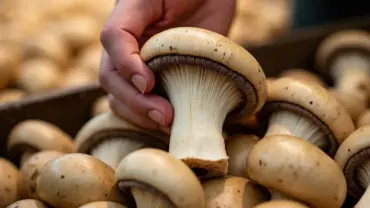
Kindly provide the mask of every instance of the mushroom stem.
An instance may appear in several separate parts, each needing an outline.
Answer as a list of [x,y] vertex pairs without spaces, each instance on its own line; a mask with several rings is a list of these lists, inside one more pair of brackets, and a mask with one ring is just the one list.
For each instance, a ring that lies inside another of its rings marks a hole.
[[370,160],[366,160],[364,163],[357,168],[357,172],[356,172],[358,180],[359,185],[366,189],[365,193],[364,193],[359,201],[356,205],[355,208],[364,208],[369,206],[370,202]]
[[281,134],[287,135],[291,135],[299,138],[303,138],[320,148],[325,149],[329,144],[325,134],[321,129],[321,128],[314,123],[308,118],[293,112],[284,110],[280,110],[271,114],[269,120],[269,125],[265,137],[267,136]]
[[118,165],[121,160],[128,154],[134,151],[143,147],[144,143],[140,142],[137,140],[122,138],[113,138],[108,140],[101,143],[91,150],[91,155],[101,160],[107,164],[112,168],[115,169]]
[[20,167],[22,167],[25,163],[33,154],[37,153],[37,151],[33,149],[27,149],[22,153],[20,161]]
[[211,160],[218,168],[220,166],[227,171],[227,163],[228,157],[225,150],[224,139],[222,135],[222,129],[224,121],[227,115],[241,103],[242,99],[242,94],[229,76],[220,75],[217,71],[205,69],[201,66],[189,65],[173,65],[167,70],[162,71],[161,75],[165,88],[170,100],[174,107],[175,115],[172,127],[169,149],[170,154],[174,155],[176,158],[184,160],[191,168],[204,168],[202,167],[193,167],[192,161],[198,161],[198,164],[207,161],[207,170],[213,167],[208,167]]
[[160,196],[144,189],[145,188],[136,188],[136,187],[131,189],[131,192],[135,200],[137,208],[157,208],[170,207],[167,200]]

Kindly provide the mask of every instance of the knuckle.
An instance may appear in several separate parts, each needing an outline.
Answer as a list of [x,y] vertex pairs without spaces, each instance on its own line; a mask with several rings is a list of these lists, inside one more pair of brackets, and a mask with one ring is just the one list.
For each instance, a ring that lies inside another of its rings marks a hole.
[[115,31],[117,30],[115,26],[110,25],[106,24],[107,25],[104,25],[100,34],[100,40],[103,45],[104,45],[108,44],[110,40],[114,37],[117,32]]

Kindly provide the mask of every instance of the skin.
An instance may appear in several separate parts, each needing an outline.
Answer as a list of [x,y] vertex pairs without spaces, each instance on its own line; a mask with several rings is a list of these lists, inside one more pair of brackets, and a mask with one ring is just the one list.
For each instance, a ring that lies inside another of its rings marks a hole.
[[152,129],[159,129],[169,134],[169,128],[173,118],[173,109],[170,103],[165,99],[159,96],[151,94],[155,84],[154,74],[141,59],[139,55],[139,49],[147,39],[153,35],[169,28],[181,26],[192,26],[206,29],[226,35],[228,31],[234,15],[235,7],[235,0],[191,0],[187,1],[177,0],[155,0],[151,1],[143,0],[118,0],[116,6],[101,33],[101,41],[104,47],[105,51],[103,51],[100,75],[100,81],[103,88],[110,93],[109,98],[111,109],[118,115],[142,127]]

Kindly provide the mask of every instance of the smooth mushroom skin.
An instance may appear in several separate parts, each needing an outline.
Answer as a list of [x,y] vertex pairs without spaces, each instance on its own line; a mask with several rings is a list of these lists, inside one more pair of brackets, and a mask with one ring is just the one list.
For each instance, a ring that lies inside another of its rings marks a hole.
[[293,136],[285,135],[274,135],[263,138],[250,151],[247,163],[247,170],[251,178],[258,183],[270,189],[273,189],[302,202],[306,203],[310,206],[324,208],[337,208],[341,207],[346,197],[347,188],[345,178],[342,171],[334,161],[321,150],[307,141]]
[[25,62],[21,67],[19,75],[17,79],[17,83],[19,87],[29,93],[37,93],[52,90],[58,89],[62,80],[63,76],[62,72],[60,70],[57,65],[50,61],[46,59],[34,59]]
[[11,156],[16,158],[20,158],[20,163],[21,167],[24,162],[33,154],[39,151],[46,150],[53,150],[66,153],[71,153],[76,151],[76,148],[74,142],[70,136],[58,127],[48,122],[39,120],[26,120],[17,124],[12,130],[9,135],[8,142],[8,151]]
[[99,98],[94,102],[94,103],[92,111],[92,116],[94,117],[101,114],[106,113],[111,111],[109,103],[108,96],[103,96]]
[[242,116],[252,115],[263,106],[266,95],[265,75],[259,64],[249,52],[229,39],[219,34],[204,29],[189,27],[179,27],[166,30],[153,36],[145,43],[140,52],[141,57],[148,65],[161,79],[161,83],[174,107],[175,115],[172,126],[169,153],[182,160],[192,168],[201,169],[203,174],[198,177],[208,177],[227,174],[228,158],[226,154],[224,140],[222,136],[222,126],[228,114]]
[[5,103],[7,103],[21,100],[23,98],[27,95],[26,94],[23,90],[15,89],[6,89],[1,91],[0,92],[0,104]]
[[368,125],[370,125],[370,111],[369,109],[365,111],[357,118],[356,125],[357,129],[358,128]]
[[253,208],[309,208],[309,207],[301,203],[295,201],[287,200],[275,200],[273,201],[265,202],[258,205]]
[[347,181],[348,190],[348,194],[356,198],[361,198],[357,205],[358,208],[364,207],[368,207],[370,200],[370,192],[368,187],[370,184],[370,161],[369,157],[370,139],[370,126],[368,125],[360,128],[353,132],[342,144],[339,148],[335,156],[335,160],[339,166],[343,171]]
[[251,208],[269,199],[269,194],[267,190],[263,187],[247,179],[239,177],[227,176],[224,178],[218,178],[209,180],[203,183],[204,193],[205,191],[206,208],[227,208],[231,207],[236,208]]
[[254,135],[237,135],[229,137],[225,144],[227,154],[229,157],[228,175],[243,177],[248,178],[249,180],[249,176],[246,170],[246,164],[248,157],[250,151],[260,138]]
[[123,205],[115,202],[101,201],[99,202],[95,202],[89,203],[78,208],[125,208],[127,207]]
[[14,202],[18,199],[18,192],[17,185],[19,178],[19,172],[17,168],[9,161],[4,158],[0,158],[0,207],[6,207]]
[[115,169],[120,161],[129,153],[146,146],[150,146],[166,150],[168,149],[168,136],[158,132],[159,133],[140,128],[119,117],[112,112],[108,112],[99,115],[93,118],[84,125],[77,134],[75,139],[77,147],[77,151],[81,153],[91,154],[93,156],[105,162],[111,167]]
[[290,68],[292,69],[287,69],[283,71],[280,75],[280,77],[288,77],[305,80],[309,82],[312,82],[320,85],[324,87],[326,87],[326,85],[324,81],[317,75],[305,69],[299,68]]
[[369,58],[370,50],[370,36],[367,31],[359,30],[344,30],[335,33],[329,36],[322,42],[317,51],[316,60],[318,67],[323,73],[329,73],[335,80],[335,86],[338,90],[350,88],[355,89],[362,90],[365,88],[366,97],[370,95],[370,88],[366,82],[363,82],[364,78],[369,80],[370,70],[370,62]]
[[16,202],[8,206],[7,208],[47,208],[49,207],[42,202],[37,200],[31,199],[25,199]]
[[136,151],[129,154],[121,161],[116,170],[116,180],[121,190],[129,189],[135,199],[137,208],[154,208],[158,207],[189,208],[187,207],[202,208],[205,204],[205,195],[201,183],[193,172],[185,163],[162,150],[150,148],[145,148]]
[[47,163],[44,167],[39,175],[37,182],[37,193],[41,200],[55,207],[62,208],[75,208],[94,201],[111,201],[125,204],[125,197],[115,185],[114,170],[100,160],[88,155],[79,153],[71,153],[59,157]]
[[37,179],[43,167],[50,161],[58,157],[63,155],[63,153],[61,152],[50,150],[52,151],[43,151],[36,153],[29,158],[23,165],[20,170],[19,189],[19,194],[21,198],[25,199],[30,198],[39,200],[39,198],[36,191]]
[[288,77],[284,77],[274,80],[268,87],[268,96],[267,101],[264,107],[258,115],[259,121],[263,123],[268,123],[268,128],[265,136],[280,134],[290,135],[307,140],[314,144],[333,157],[338,147],[347,136],[355,130],[354,124],[348,112],[339,102],[336,98],[329,93],[326,89],[319,85],[302,80],[298,80]]
[[88,71],[84,69],[72,68],[73,69],[69,69],[64,75],[64,77],[61,82],[61,88],[73,88],[78,87],[85,86],[89,84],[95,83],[96,80],[95,80],[93,76],[92,77]]
[[348,112],[350,115],[353,121],[356,121],[361,114],[366,110],[367,106],[367,102],[365,97],[360,94],[356,94],[349,92],[339,91],[334,89],[330,89],[329,91],[343,106]]

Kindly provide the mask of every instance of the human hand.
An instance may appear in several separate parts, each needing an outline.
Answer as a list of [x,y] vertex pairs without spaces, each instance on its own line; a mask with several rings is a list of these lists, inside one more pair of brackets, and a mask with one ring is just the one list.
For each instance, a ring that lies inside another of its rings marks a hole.
[[102,56],[100,76],[100,81],[103,88],[110,94],[109,99],[112,110],[119,116],[142,127],[150,129],[159,129],[169,134],[169,128],[173,118],[173,110],[171,104],[164,98],[150,93],[154,87],[155,83],[155,78],[154,74],[141,59],[139,51],[141,46],[152,36],[162,31],[173,27],[186,26],[192,26],[211,30],[226,35],[231,24],[235,9],[235,0],[117,0],[116,6],[109,19],[105,25],[101,34],[101,41],[105,49]]

